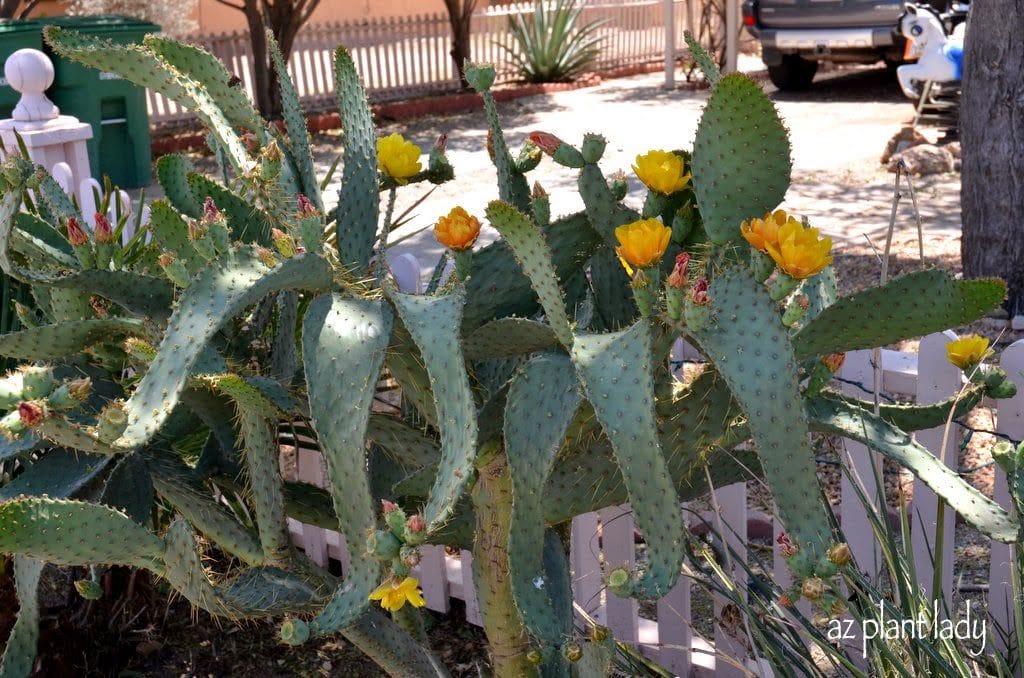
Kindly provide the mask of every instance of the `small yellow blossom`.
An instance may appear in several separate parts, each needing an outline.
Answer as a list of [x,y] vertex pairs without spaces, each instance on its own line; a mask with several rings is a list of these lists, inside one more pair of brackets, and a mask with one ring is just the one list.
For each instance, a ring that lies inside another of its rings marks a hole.
[[790,220],[778,228],[778,244],[767,244],[767,252],[783,272],[795,279],[809,278],[822,270],[832,262],[832,258],[829,254],[832,244],[830,238],[819,238],[817,229],[805,227],[794,220]]
[[652,150],[644,154],[638,155],[632,168],[637,177],[651,190],[664,195],[668,195],[684,189],[690,180],[691,175],[685,172],[685,164],[683,158],[674,153],[662,150]]
[[450,211],[447,215],[440,218],[434,228],[435,237],[443,246],[456,251],[469,249],[475,242],[479,234],[481,226],[480,221],[475,217],[469,214],[459,205]]
[[777,244],[779,228],[790,221],[798,223],[796,219],[787,215],[784,210],[778,210],[761,218],[754,218],[741,222],[741,233],[751,246],[758,250],[767,253],[769,244]]
[[383,583],[368,596],[370,600],[379,601],[383,609],[393,612],[402,608],[407,602],[417,608],[424,607],[426,603],[419,590],[419,584],[417,579],[412,577],[406,577],[400,581],[396,578],[391,578]]
[[409,178],[420,172],[422,166],[419,160],[422,152],[418,146],[405,140],[403,136],[396,132],[386,137],[377,138],[377,152],[378,168],[401,185],[407,184]]
[[989,347],[989,340],[976,334],[972,334],[946,344],[947,359],[962,370],[966,370],[979,363],[991,354]]
[[616,250],[618,256],[633,268],[644,268],[655,265],[659,262],[668,246],[672,230],[665,226],[657,219],[651,218],[641,220],[620,226],[615,229],[615,235],[620,245]]

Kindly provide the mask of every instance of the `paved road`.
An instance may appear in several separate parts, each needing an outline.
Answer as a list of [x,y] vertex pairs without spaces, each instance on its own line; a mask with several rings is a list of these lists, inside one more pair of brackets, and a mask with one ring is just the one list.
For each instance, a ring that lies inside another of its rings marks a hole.
[[[777,93],[767,85],[791,131],[795,177],[784,206],[804,216],[846,248],[868,248],[864,233],[880,243],[889,219],[893,177],[877,164],[886,141],[912,116],[912,106],[899,94],[894,77],[881,68],[826,73],[812,91],[798,95]],[[510,147],[518,149],[532,130],[546,130],[578,145],[582,133],[590,131],[604,133],[610,140],[602,165],[607,171],[628,170],[636,154],[654,148],[690,147],[707,92],[665,91],[659,74],[607,81],[598,87],[523,99],[501,104],[499,108]],[[440,131],[449,133],[449,155],[458,176],[415,209],[413,219],[395,235],[407,238],[396,250],[415,252],[427,266],[441,251],[426,228],[457,203],[479,216],[488,202],[497,197],[495,172],[484,150],[486,135],[482,112],[430,117],[406,123],[385,125],[381,132],[399,131],[426,149]],[[959,236],[959,176],[917,180],[920,201],[930,237],[954,238]],[[575,190],[575,173],[545,159],[529,178],[540,181],[552,196],[553,215],[577,210],[583,207]],[[424,192],[420,186],[399,191],[398,212],[409,206]],[[633,177],[629,201],[638,207],[644,192]],[[912,229],[909,201],[898,219],[899,228]],[[323,152],[325,168],[331,154]]]

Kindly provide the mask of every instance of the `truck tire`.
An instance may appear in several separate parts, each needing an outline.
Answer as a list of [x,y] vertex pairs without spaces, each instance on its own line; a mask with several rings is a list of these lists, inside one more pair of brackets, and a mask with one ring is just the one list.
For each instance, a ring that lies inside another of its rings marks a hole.
[[767,67],[770,81],[781,91],[803,91],[809,89],[819,65],[816,61],[804,59],[799,54],[787,54],[782,56],[781,64]]

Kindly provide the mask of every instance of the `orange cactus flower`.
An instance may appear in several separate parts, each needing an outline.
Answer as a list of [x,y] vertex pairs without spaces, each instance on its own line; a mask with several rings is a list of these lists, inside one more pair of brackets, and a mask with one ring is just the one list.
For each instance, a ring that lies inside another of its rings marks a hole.
[[461,206],[456,206],[447,215],[440,218],[434,228],[435,237],[441,244],[450,249],[456,251],[466,250],[472,247],[479,235],[481,227],[480,221],[475,217],[471,215]]
[[406,140],[399,133],[394,133],[386,137],[382,137],[377,140],[377,151],[378,169],[401,185],[407,184],[409,179],[421,171],[422,165],[419,160],[422,152],[418,146]]
[[620,258],[634,268],[644,268],[652,266],[659,262],[668,246],[672,231],[655,218],[641,220],[620,226],[615,229],[615,235],[620,245],[616,250]]
[[817,274],[833,262],[830,253],[832,243],[830,238],[819,238],[819,233],[817,229],[805,227],[794,220],[789,220],[779,228],[777,244],[767,243],[767,252],[783,272],[795,279],[805,279]]
[[652,150],[644,154],[637,155],[632,169],[642,183],[651,190],[664,195],[669,195],[685,188],[691,179],[691,175],[685,171],[685,163],[682,157],[671,152],[662,150]]
[[767,253],[769,244],[777,244],[779,228],[790,221],[798,223],[793,217],[789,217],[785,211],[780,209],[762,218],[754,218],[741,222],[741,233],[751,246],[758,250]]

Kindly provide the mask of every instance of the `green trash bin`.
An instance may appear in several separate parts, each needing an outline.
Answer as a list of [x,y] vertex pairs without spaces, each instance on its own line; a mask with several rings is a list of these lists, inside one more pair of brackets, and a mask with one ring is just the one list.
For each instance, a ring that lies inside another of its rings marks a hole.
[[42,50],[41,24],[33,20],[0,20],[0,119],[10,118],[13,110],[20,98],[20,94],[10,87],[2,72],[2,67],[8,57],[17,50],[27,48]]
[[[54,62],[55,80],[47,94],[64,114],[72,115],[93,126],[94,136],[88,145],[90,164],[95,177],[109,176],[113,184],[123,188],[147,187],[151,180],[151,141],[145,90],[113,73],[99,71],[67,60],[46,47],[46,51]],[[139,43],[146,34],[160,31],[160,27],[152,23],[124,16],[68,16],[40,19],[39,23],[60,26],[86,34],[99,36],[117,43]]]

